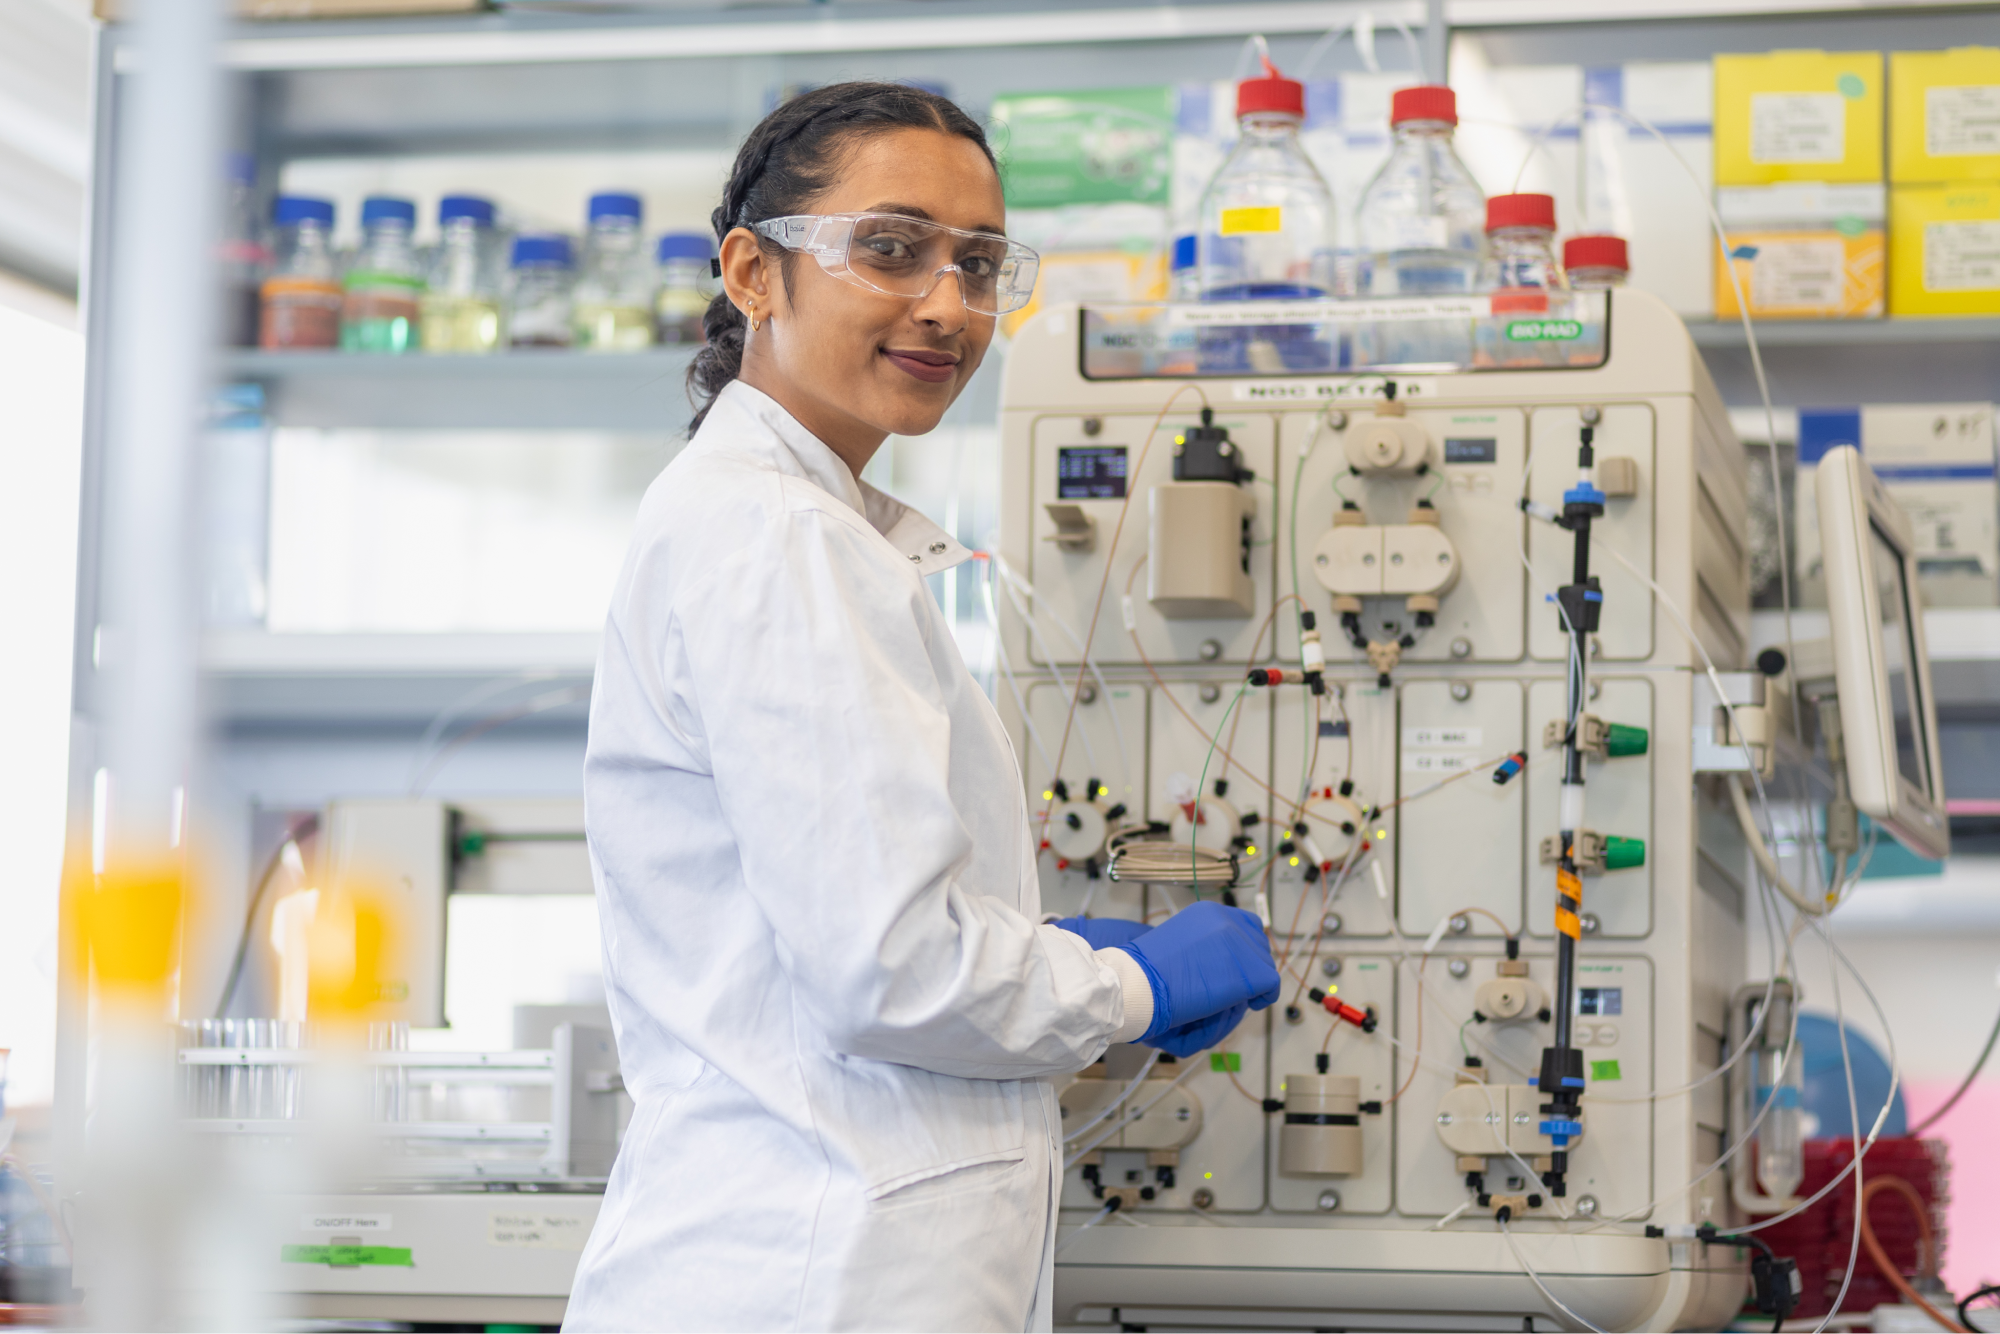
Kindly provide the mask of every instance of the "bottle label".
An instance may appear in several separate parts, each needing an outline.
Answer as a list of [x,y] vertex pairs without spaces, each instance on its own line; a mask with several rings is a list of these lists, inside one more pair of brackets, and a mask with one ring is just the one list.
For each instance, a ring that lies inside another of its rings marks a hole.
[[1234,235],[1281,232],[1283,224],[1283,208],[1274,207],[1247,207],[1221,210],[1220,234],[1225,237]]
[[1838,93],[1761,93],[1751,97],[1750,157],[1757,164],[1839,163],[1845,158],[1846,99]]
[[1928,292],[1963,292],[2000,290],[2000,222],[1988,221],[1929,223],[1923,229],[1924,288]]
[[1448,220],[1441,216],[1422,216],[1418,217],[1394,217],[1387,219],[1390,251],[1447,249],[1448,235]]
[[1926,89],[1926,154],[1932,157],[1961,156],[1982,156],[2000,154],[2000,87],[1989,85],[1935,86]]

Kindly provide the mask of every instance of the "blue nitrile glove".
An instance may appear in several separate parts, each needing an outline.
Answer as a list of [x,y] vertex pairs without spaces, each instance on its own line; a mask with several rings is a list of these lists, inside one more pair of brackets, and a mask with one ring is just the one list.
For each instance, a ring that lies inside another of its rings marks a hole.
[[1151,984],[1154,1001],[1153,1023],[1139,1041],[1152,1044],[1163,1035],[1242,1005],[1259,1011],[1273,1004],[1280,996],[1281,983],[1262,924],[1254,913],[1203,900],[1180,912],[1140,938],[1120,946],[1138,962]]
[[1240,1003],[1209,1017],[1171,1030],[1154,1039],[1141,1041],[1179,1059],[1186,1059],[1228,1037],[1242,1020],[1248,1008],[1245,1004]]
[[1083,938],[1094,950],[1122,946],[1152,930],[1147,924],[1135,920],[1111,917],[1099,918],[1077,916],[1058,919],[1052,924]]

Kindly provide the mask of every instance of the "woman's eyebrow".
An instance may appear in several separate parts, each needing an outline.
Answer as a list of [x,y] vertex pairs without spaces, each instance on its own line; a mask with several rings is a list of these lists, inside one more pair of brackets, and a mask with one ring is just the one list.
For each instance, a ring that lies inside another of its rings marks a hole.
[[[902,216],[920,220],[936,222],[936,220],[930,212],[918,206],[887,202],[871,207],[867,212]],[[966,229],[1005,236],[1004,227],[991,223]]]

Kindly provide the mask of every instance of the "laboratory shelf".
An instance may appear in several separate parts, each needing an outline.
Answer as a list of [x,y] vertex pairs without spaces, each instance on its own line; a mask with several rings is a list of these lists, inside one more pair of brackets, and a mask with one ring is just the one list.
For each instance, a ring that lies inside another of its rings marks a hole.
[[277,634],[258,631],[217,631],[205,636],[201,660],[209,717],[224,728],[290,726],[308,722],[334,726],[423,724],[482,687],[516,679],[522,699],[545,689],[576,688],[575,702],[537,714],[543,724],[578,726],[584,719],[599,640],[597,633],[447,634]]
[[[2000,318],[1893,318],[1862,320],[1759,320],[1754,325],[1759,347],[1887,347],[1963,343],[2000,343]],[[1688,320],[1689,333],[1699,348],[1743,349],[1748,345],[1740,320]]]
[[269,418],[278,426],[397,429],[547,429],[680,432],[690,416],[684,378],[696,349],[676,347],[626,354],[594,354],[556,351],[504,353],[487,356],[377,355],[331,352],[230,351],[221,356],[217,374],[230,382],[262,385]]
[[[1870,403],[1991,401],[2000,397],[2000,318],[1942,318],[1835,321],[1761,321],[1754,326],[1774,405],[1803,406]],[[1744,331],[1736,321],[1689,321],[1689,330],[1726,402],[1734,408],[1760,403]]]

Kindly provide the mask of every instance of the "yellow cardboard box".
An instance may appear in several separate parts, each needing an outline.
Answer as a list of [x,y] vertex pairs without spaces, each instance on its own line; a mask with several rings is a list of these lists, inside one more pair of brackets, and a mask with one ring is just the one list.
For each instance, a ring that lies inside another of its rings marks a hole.
[[1809,319],[1880,317],[1884,312],[1885,198],[1880,184],[1837,185],[1791,183],[1718,189],[1717,206],[1728,240],[1728,254],[1715,270],[1716,318],[1733,319],[1739,316],[1736,284],[1740,284],[1754,318]]
[[1896,183],[1929,183],[2000,179],[2000,47],[1967,47],[1935,52],[1896,52],[1890,56],[1890,179]]
[[1762,55],[1719,55],[1714,58],[1714,175],[1718,185],[1751,185],[1790,181],[1858,182],[1882,179],[1883,68],[1880,52],[1834,53],[1815,51],[1780,51]]
[[1891,201],[1892,256],[1889,309],[1892,316],[1981,315],[2000,314],[2000,184],[1972,184],[1895,187]]

